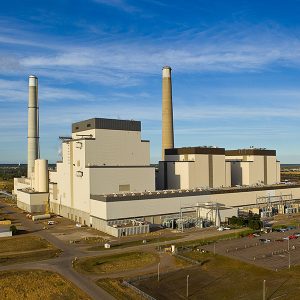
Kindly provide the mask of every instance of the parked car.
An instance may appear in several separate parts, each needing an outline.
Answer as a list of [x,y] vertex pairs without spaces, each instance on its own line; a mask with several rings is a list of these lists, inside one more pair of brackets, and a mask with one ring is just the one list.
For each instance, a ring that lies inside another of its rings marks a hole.
[[295,233],[293,234],[297,237],[300,237],[300,233]]
[[262,238],[258,240],[265,243],[271,242],[271,240],[270,239]]

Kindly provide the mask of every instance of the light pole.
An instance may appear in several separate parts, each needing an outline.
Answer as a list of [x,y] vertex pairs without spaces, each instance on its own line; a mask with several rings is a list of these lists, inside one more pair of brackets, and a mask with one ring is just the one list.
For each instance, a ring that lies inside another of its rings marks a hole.
[[290,240],[288,236],[288,252],[290,249]]
[[290,271],[291,266],[291,262],[290,251],[289,251],[288,255],[289,253],[289,265],[288,266]]
[[263,300],[266,300],[266,286],[265,286],[266,284],[266,280],[263,280]]
[[158,270],[157,277],[158,283],[160,280],[160,263],[158,263],[158,268],[157,272]]
[[186,284],[187,282],[186,292],[186,296],[188,299],[189,295],[189,275],[187,275],[187,280]]

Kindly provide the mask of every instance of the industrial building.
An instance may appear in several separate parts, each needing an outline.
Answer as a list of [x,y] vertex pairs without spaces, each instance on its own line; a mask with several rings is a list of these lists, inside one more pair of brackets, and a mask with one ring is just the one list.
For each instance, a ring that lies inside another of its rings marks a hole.
[[280,183],[280,162],[276,158],[276,150],[259,149],[253,148],[248,149],[228,150],[227,149],[226,153],[226,162],[230,162],[231,166],[231,186],[240,185],[248,185],[248,186],[260,184],[269,185],[277,183]]
[[15,178],[14,192],[19,207],[31,213],[49,212],[66,217],[78,223],[93,227],[114,236],[130,235],[149,232],[151,224],[168,224],[186,227],[190,224],[201,227],[210,222],[217,225],[233,215],[237,215],[239,209],[258,205],[259,199],[267,198],[270,203],[281,203],[278,199],[292,194],[292,200],[300,199],[300,186],[280,184],[280,166],[276,158],[276,151],[261,149],[226,150],[218,147],[196,147],[174,148],[173,114],[172,95],[171,67],[164,67],[162,71],[163,90],[162,97],[162,162],[160,160],[156,179],[155,168],[150,165],[150,142],[141,138],[141,122],[130,120],[119,120],[100,118],[89,119],[72,124],[71,136],[62,138],[62,160],[57,162],[55,170],[48,171],[47,160],[40,159],[39,149],[38,94],[38,79],[33,76],[29,76],[28,141],[28,178]]
[[50,207],[52,212],[66,217],[83,224],[95,224],[99,218],[100,212],[104,207],[100,205],[100,202],[91,201],[89,196],[117,193],[130,193],[151,191],[155,190],[155,168],[150,165],[150,150],[149,141],[141,140],[141,123],[137,121],[102,119],[96,118],[76,123],[72,125],[72,138],[64,140],[62,144],[63,161],[57,162],[57,167],[55,171],[50,172]]
[[187,148],[181,148],[165,149],[165,160],[159,162],[159,170],[158,177],[159,189],[167,190],[168,189],[191,189],[199,187],[215,188],[222,187],[231,186],[231,176],[230,163],[225,162],[225,148],[209,147],[191,147]]

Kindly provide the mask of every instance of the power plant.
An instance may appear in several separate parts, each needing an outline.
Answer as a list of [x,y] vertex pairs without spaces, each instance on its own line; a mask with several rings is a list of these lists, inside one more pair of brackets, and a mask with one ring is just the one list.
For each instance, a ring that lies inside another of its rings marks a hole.
[[174,147],[171,67],[163,67],[162,72],[162,159],[159,163],[157,170],[150,163],[150,142],[141,138],[141,121],[94,118],[72,124],[71,135],[62,139],[62,160],[57,162],[55,170],[48,171],[48,162],[39,158],[38,82],[35,76],[29,76],[28,135],[28,178],[14,178],[14,191],[18,207],[32,213],[41,213],[50,212],[67,218],[84,225],[92,227],[117,237],[149,232],[152,224],[187,227],[191,224],[201,227],[211,224],[218,225],[229,217],[238,214],[240,210],[248,210],[259,207],[262,212],[271,205],[296,205],[300,195],[300,185],[280,183],[280,163],[276,158],[276,151],[259,148],[228,150],[222,148],[207,146],[186,147],[178,148]]

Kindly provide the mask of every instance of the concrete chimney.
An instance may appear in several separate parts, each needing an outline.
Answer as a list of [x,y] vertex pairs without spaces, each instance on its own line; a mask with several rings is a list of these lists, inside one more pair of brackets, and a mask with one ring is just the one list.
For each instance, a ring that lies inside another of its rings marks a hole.
[[169,149],[174,148],[174,142],[173,119],[173,115],[172,96],[172,92],[171,71],[171,67],[165,66],[162,70],[162,160],[164,160],[165,154],[165,149]]
[[28,110],[28,157],[27,164],[28,162],[27,171],[27,178],[31,178],[32,174],[34,171],[35,160],[39,158],[39,123],[38,100],[38,78],[33,75],[29,75],[29,87]]

